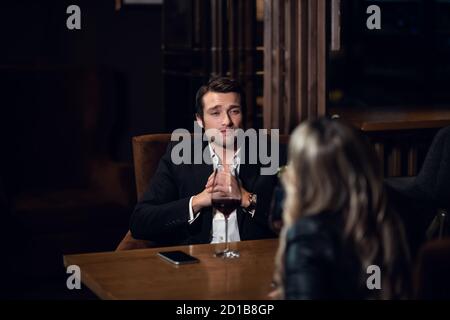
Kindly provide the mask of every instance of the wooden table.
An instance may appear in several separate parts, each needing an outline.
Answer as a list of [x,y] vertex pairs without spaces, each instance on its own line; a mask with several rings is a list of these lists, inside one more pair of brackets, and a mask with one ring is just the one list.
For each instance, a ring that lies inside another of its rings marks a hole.
[[[88,287],[101,299],[161,299],[165,300],[178,299],[182,300],[189,299],[197,300],[208,299],[256,299],[268,299],[274,268],[274,261],[278,243],[277,239],[264,240],[246,241],[231,243],[229,247],[240,250],[241,257],[237,259],[222,259],[213,257],[214,252],[224,247],[223,244],[211,244],[145,249],[125,251],[69,255],[64,256],[64,266],[77,265],[81,268],[81,282]],[[159,251],[181,250],[200,259],[200,263],[177,266],[163,260],[156,255]]]

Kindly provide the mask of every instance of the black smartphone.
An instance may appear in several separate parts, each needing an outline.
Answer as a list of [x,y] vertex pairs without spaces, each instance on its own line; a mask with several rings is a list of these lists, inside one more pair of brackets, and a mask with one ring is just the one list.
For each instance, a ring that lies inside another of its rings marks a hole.
[[200,260],[182,251],[167,251],[165,252],[159,252],[158,255],[165,260],[177,265],[194,263],[198,263],[199,261]]

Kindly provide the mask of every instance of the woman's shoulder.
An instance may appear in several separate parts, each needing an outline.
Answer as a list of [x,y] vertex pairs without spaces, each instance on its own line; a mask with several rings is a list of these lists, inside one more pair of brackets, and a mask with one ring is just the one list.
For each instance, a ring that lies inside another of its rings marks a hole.
[[324,212],[318,214],[310,215],[302,217],[295,222],[288,230],[286,236],[288,241],[293,240],[300,237],[323,236],[331,236],[335,235],[340,234],[341,230],[341,220],[339,214],[332,212]]
[[[322,229],[323,224],[322,219],[314,216],[301,218],[287,230],[286,239],[286,245],[284,255],[284,293],[286,299],[317,299],[326,298],[329,290],[334,291],[334,285],[333,276],[335,273],[334,266],[336,259],[336,251],[329,232]],[[327,290],[326,286],[330,286]]]
[[324,259],[328,261],[334,261],[339,254],[342,243],[342,230],[339,215],[327,212],[301,218],[287,230],[286,239],[286,248],[289,253],[288,255],[293,254],[298,258],[298,256],[307,257],[316,257],[313,259]]

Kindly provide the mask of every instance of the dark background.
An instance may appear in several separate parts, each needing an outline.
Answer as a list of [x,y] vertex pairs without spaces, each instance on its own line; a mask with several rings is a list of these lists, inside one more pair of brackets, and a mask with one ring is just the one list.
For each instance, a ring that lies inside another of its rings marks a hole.
[[[71,1],[52,0],[38,1],[0,1],[0,96],[1,170],[0,174],[1,198],[1,269],[4,280],[0,281],[0,296],[10,298],[63,298],[94,297],[86,290],[71,292],[66,289],[62,255],[68,253],[114,250],[128,228],[128,220],[135,201],[131,149],[131,136],[164,131],[164,110],[162,106],[161,39],[161,5],[124,7],[116,12],[114,0],[79,0]],[[71,3],[81,7],[81,30],[67,30],[66,25],[66,9]]]
[[[118,143],[114,151],[116,157],[121,160],[130,160],[129,136],[150,132],[160,132],[164,129],[163,124],[161,60],[161,5],[155,5],[132,7],[125,7],[115,12],[114,0],[74,1],[40,0],[42,1],[19,0],[17,1],[1,1],[0,6],[0,33],[1,37],[0,66],[3,75],[23,72],[23,77],[14,84],[6,76],[2,76],[2,80],[10,83],[11,87],[1,89],[8,102],[15,101],[25,94],[24,89],[32,90],[34,97],[22,97],[26,99],[32,99],[39,104],[29,108],[39,109],[43,115],[48,104],[57,104],[62,97],[54,98],[53,94],[57,93],[65,81],[74,80],[67,89],[73,98],[79,98],[83,93],[94,95],[102,89],[99,99],[108,109],[120,114],[113,123],[121,129],[115,133]],[[66,25],[66,9],[71,3],[81,7],[81,30],[67,30]],[[78,78],[88,77],[89,72],[94,81],[103,75],[107,84],[100,83],[97,88],[92,88],[93,84],[77,82]],[[42,73],[46,75],[46,79],[41,78]]]
[[[339,91],[338,98],[331,96],[328,105],[346,107],[369,108],[381,106],[417,106],[426,107],[448,105],[450,98],[450,91],[448,87],[450,76],[450,1],[442,0],[409,0],[405,1],[395,0],[390,1],[376,0],[359,1],[349,0],[342,0],[342,15],[341,52],[330,54],[327,75],[327,84],[329,93]],[[379,5],[381,12],[381,30],[370,30],[366,28],[366,21],[369,16],[366,12],[369,5]]]

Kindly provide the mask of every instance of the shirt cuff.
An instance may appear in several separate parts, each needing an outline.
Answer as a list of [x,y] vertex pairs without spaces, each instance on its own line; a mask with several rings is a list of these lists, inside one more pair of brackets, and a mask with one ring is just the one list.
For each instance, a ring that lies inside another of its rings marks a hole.
[[189,218],[188,223],[190,224],[194,222],[197,217],[198,217],[200,213],[198,213],[194,216],[193,210],[192,207],[193,195],[190,199],[189,204]]

